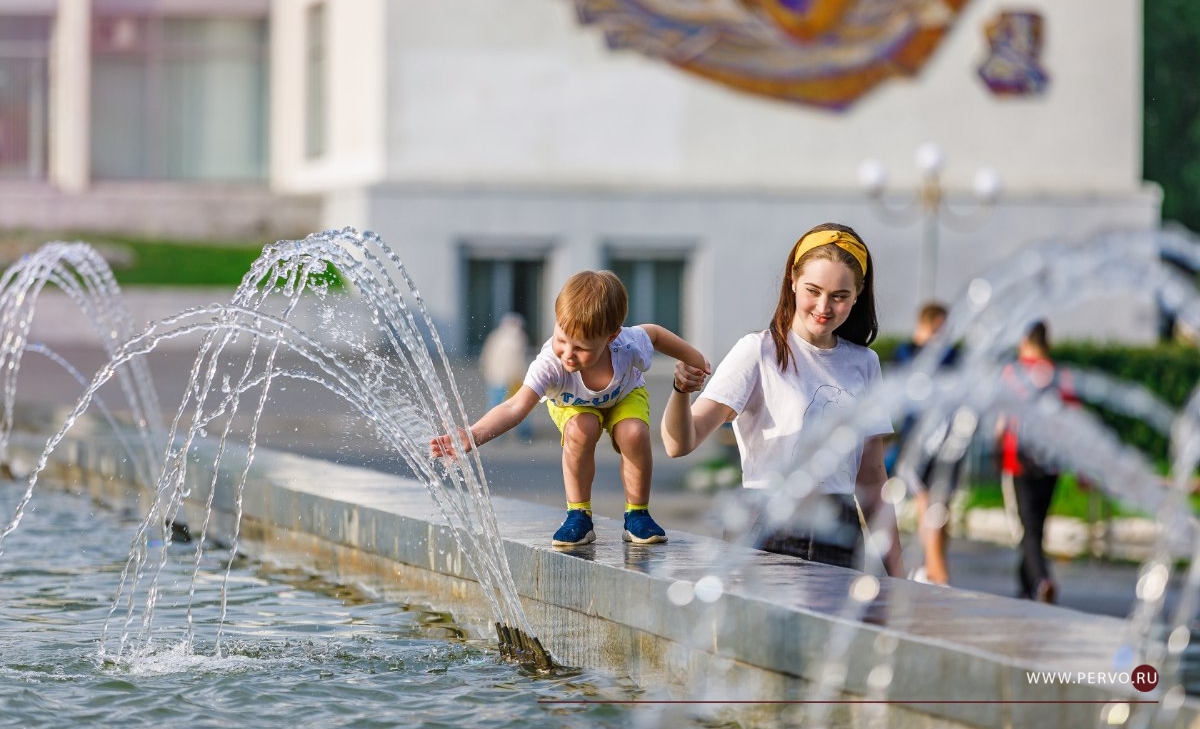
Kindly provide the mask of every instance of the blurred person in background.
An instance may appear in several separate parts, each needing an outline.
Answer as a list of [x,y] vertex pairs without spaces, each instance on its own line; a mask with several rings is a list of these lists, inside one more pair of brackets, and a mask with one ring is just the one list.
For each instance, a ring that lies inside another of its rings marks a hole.
[[[487,335],[478,362],[486,388],[489,410],[504,401],[521,386],[528,364],[528,338],[523,317],[514,311],[502,315],[496,328]],[[516,427],[516,433],[521,440],[528,443],[533,441],[533,430],[531,420],[527,418]]]

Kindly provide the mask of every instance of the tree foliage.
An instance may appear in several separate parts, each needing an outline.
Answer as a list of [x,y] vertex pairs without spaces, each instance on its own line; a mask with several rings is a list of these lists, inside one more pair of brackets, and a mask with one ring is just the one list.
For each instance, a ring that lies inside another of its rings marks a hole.
[[1143,99],[1144,121],[1143,146],[1143,178],[1159,183],[1164,191],[1163,219],[1178,221],[1192,230],[1200,230],[1200,84],[1196,83],[1196,69],[1200,67],[1200,3],[1195,0],[1144,0],[1144,28]]

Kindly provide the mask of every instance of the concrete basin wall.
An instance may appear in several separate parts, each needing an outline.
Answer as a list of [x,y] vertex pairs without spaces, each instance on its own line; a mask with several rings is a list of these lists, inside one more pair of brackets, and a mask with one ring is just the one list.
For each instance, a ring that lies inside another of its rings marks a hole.
[[[1081,673],[1113,671],[1113,658],[1129,637],[1129,622],[1038,604],[884,578],[875,596],[855,603],[850,589],[861,573],[740,548],[718,540],[672,530],[667,545],[634,545],[621,542],[619,521],[596,518],[597,543],[565,552],[550,548],[548,536],[561,519],[560,509],[495,497],[494,505],[517,590],[534,632],[559,663],[626,675],[647,690],[646,698],[695,702],[695,712],[715,715],[730,712],[757,724],[802,722],[812,682],[830,678],[830,657],[845,652],[846,681],[831,714],[834,725],[1045,727],[1095,725],[1111,703],[1125,704],[1136,727],[1157,711],[1161,692],[1142,694],[1125,685],[1031,682],[1029,672]],[[245,464],[245,451],[229,450],[218,468],[209,537],[228,542],[236,537],[241,552],[271,562],[308,568],[339,580],[362,584],[385,596],[451,611],[457,622],[480,637],[494,637],[492,612],[459,545],[422,484],[387,474],[258,448],[241,499],[240,525],[235,490]],[[150,502],[150,494],[137,484],[129,458],[115,438],[78,425],[54,451],[38,488],[79,489],[108,502]],[[207,443],[188,461],[189,498],[181,518],[196,531],[215,475]],[[713,603],[695,599],[681,607],[668,598],[669,586],[722,574],[725,590]],[[9,448],[17,472],[30,468],[44,447],[46,436],[15,434]],[[1197,725],[1199,703],[1189,697],[1173,715],[1169,725]],[[722,571],[732,557],[739,565],[731,574]]]

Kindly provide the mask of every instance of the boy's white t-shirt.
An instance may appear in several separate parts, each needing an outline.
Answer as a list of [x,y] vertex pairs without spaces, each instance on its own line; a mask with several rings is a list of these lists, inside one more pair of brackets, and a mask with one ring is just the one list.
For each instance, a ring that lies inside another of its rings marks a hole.
[[585,386],[579,373],[567,372],[552,349],[552,338],[547,340],[527,370],[523,384],[531,388],[542,398],[559,406],[589,406],[604,409],[614,405],[632,390],[645,384],[643,373],[649,370],[655,350],[648,333],[641,327],[623,327],[610,345],[614,374],[612,381],[603,390],[593,391]]
[[[775,347],[768,330],[741,337],[717,368],[700,396],[728,406],[737,413],[733,426],[741,455],[744,487],[764,488],[778,482],[799,464],[796,459],[803,429],[812,426],[831,410],[851,407],[882,374],[878,358],[874,351],[839,338],[835,347],[826,350],[816,347],[791,331],[788,340],[793,356],[793,365],[781,372],[775,356]],[[818,492],[834,494],[853,494],[863,447],[862,440],[830,476],[818,483]],[[890,420],[885,419],[864,424],[861,432],[867,437],[893,432]]]

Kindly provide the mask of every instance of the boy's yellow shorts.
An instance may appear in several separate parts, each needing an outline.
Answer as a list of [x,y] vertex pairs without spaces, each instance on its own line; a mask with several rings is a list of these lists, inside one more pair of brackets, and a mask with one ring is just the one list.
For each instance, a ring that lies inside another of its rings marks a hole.
[[[610,408],[599,408],[591,406],[557,406],[547,400],[547,406],[550,416],[560,432],[560,446],[562,442],[562,432],[567,422],[580,413],[592,413],[599,418],[602,428],[611,435],[616,424],[625,419],[638,419],[650,426],[650,408],[647,390],[643,385],[634,389]],[[613,448],[619,452],[619,448],[613,440]]]

